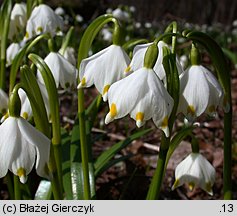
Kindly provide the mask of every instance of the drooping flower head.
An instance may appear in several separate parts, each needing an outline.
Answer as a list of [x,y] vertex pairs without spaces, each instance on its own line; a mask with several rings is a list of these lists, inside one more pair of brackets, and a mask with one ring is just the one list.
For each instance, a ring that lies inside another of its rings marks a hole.
[[[66,59],[60,54],[55,52],[50,52],[46,57],[44,60],[46,64],[47,64],[51,71],[55,80],[56,86],[59,87],[59,85],[63,88],[65,89],[71,86],[76,86],[77,76],[77,69]],[[38,72],[38,78],[41,83],[44,83],[41,73]]]
[[167,137],[169,134],[168,119],[173,107],[173,100],[156,74],[153,70],[145,67],[143,67],[125,78],[121,80],[114,83],[110,88],[108,94],[108,99],[110,110],[106,117],[105,122],[107,124],[115,119],[121,118],[129,114],[136,122],[136,126],[141,127],[148,119],[153,119],[153,121],[157,127],[162,129]]
[[23,3],[16,3],[13,8],[11,13],[10,22],[8,38],[11,39],[13,39],[19,32],[23,32],[23,31],[25,28],[27,20],[26,8],[26,4],[22,2]]
[[48,168],[49,157],[50,149],[50,139],[31,125],[31,124],[21,117],[20,116],[21,105],[21,101],[16,89],[13,89],[9,102],[9,116],[0,126],[0,157],[2,161],[0,164],[0,178],[4,177],[7,174],[8,170],[12,171],[15,175],[19,177],[21,182],[24,183],[27,181],[27,176],[30,172],[35,164],[37,175],[47,178],[49,177]]
[[121,46],[115,45],[111,45],[106,48],[86,59],[82,60],[79,71],[80,81],[78,88],[86,87],[90,87],[94,84],[97,89],[102,95],[105,102],[107,99],[107,94],[110,87],[113,83],[123,78],[124,76],[124,71],[127,67],[130,61],[128,56]]
[[9,116],[0,126],[0,156],[1,160],[0,167],[0,178],[4,177],[7,173],[8,169],[14,173],[15,175],[19,176],[21,182],[24,183],[27,181],[27,176],[30,172],[35,164],[36,171],[39,176],[48,178],[47,168],[47,164],[49,159],[50,140],[44,135],[29,124],[26,120],[21,117],[13,117]]
[[13,60],[15,57],[19,52],[21,48],[21,47],[19,43],[12,43],[12,45],[11,43],[7,49],[6,54],[7,55],[6,62],[6,66],[10,66],[11,65]]
[[27,22],[25,40],[27,40],[37,35],[46,33],[50,33],[51,37],[55,36],[58,32],[62,31],[63,25],[63,21],[61,17],[56,14],[55,13],[50,7],[44,4],[40,4],[40,5],[34,8],[32,12],[30,17]]
[[208,160],[203,157],[200,153],[191,153],[188,157],[183,160],[176,168],[175,173],[175,177],[176,179],[174,184],[172,188],[172,190],[184,184],[185,183],[189,184],[189,188],[192,190],[196,184],[196,186],[198,186],[207,192],[211,195],[213,195],[212,188],[213,185],[215,181],[215,170]]
[[178,111],[183,113],[186,116],[188,120],[192,121],[203,113],[207,113],[213,115],[216,111],[217,106],[220,105],[223,100],[223,91],[219,83],[213,74],[209,70],[204,67],[200,65],[193,65],[188,68],[185,71],[180,77],[180,93],[181,91],[179,106]]

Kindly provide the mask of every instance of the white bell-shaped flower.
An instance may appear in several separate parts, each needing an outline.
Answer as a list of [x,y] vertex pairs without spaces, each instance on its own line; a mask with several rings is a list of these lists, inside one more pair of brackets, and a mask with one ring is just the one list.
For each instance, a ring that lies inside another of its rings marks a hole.
[[12,45],[11,43],[7,49],[6,54],[7,58],[6,59],[6,65],[7,67],[11,65],[13,60],[15,57],[19,52],[21,48],[20,44],[18,43],[12,43]]
[[97,89],[102,95],[104,101],[107,101],[107,94],[110,87],[113,83],[123,78],[124,76],[124,71],[127,67],[130,61],[128,56],[121,46],[112,45],[91,56],[91,57],[82,60],[80,67],[79,74],[81,82],[79,83],[78,88],[86,87],[90,87],[94,84]]
[[23,31],[25,28],[27,21],[26,4],[22,2],[23,3],[16,3],[13,8],[11,13],[10,22],[8,38],[11,39],[13,39],[18,33],[19,35],[19,31]]
[[168,138],[169,134],[168,119],[173,107],[173,100],[158,77],[153,70],[143,67],[125,78],[119,81],[114,83],[110,88],[108,92],[108,98],[110,110],[105,119],[105,123],[107,124],[115,119],[121,118],[129,114],[135,120],[138,127],[141,127],[147,120],[152,119],[157,127],[162,129]]
[[199,153],[192,153],[182,161],[176,168],[175,173],[175,177],[176,179],[172,189],[173,190],[178,187],[186,183],[189,185],[190,190],[192,190],[193,189],[195,185],[201,188],[207,192],[211,195],[213,195],[212,187],[215,181],[215,170],[208,160]]
[[37,35],[43,34],[46,33],[50,33],[52,37],[56,35],[58,32],[62,31],[63,25],[63,21],[61,17],[56,14],[55,13],[50,7],[44,4],[40,4],[40,5],[34,8],[32,12],[30,17],[27,22],[25,40],[27,40]]
[[[76,86],[77,76],[77,69],[66,59],[60,54],[55,52],[50,52],[46,57],[44,60],[50,69],[54,77],[57,88],[60,86],[65,89],[71,86]],[[38,78],[41,83],[44,83],[42,76],[40,72],[37,73]]]
[[7,112],[8,108],[8,100],[9,102],[8,96],[0,87],[0,112],[1,114],[5,114]]
[[[129,66],[126,68],[125,72],[127,75],[127,73],[135,71],[143,67],[144,65],[144,60],[145,54],[148,48],[152,43],[148,43],[146,44],[136,45],[133,51],[133,57]],[[166,75],[165,70],[163,66],[163,47],[168,47],[168,46],[165,42],[161,41],[159,41],[157,45],[158,47],[158,57],[153,69],[161,80],[165,80]],[[178,71],[179,74],[183,73],[183,70],[177,58],[176,60],[176,64]]]
[[200,65],[193,65],[185,70],[185,71],[180,77],[180,90],[181,92],[179,105],[178,112],[182,112],[186,116],[189,121],[192,121],[203,113],[207,113],[211,115],[215,114],[217,106],[223,102],[223,92],[221,87],[219,83],[213,74],[208,70],[204,67]]
[[15,175],[19,176],[21,182],[24,183],[27,181],[27,176],[30,172],[35,164],[36,171],[39,176],[48,178],[47,165],[49,161],[50,145],[50,140],[43,134],[36,129],[24,119],[20,117],[18,118],[9,116],[0,126],[0,156],[1,160],[0,167],[0,178],[4,177],[7,173],[8,169],[14,173]]

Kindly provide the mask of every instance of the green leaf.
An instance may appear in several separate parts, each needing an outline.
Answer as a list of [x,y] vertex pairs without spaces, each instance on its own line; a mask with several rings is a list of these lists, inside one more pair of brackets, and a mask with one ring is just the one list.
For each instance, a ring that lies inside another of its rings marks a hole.
[[65,195],[67,200],[71,200],[73,196],[72,197],[72,193],[71,174],[71,170],[70,151],[70,144],[71,138],[68,132],[63,128],[61,128],[61,134],[62,152],[63,152],[62,157],[62,165],[63,181],[63,185],[65,193]]
[[0,54],[0,88],[4,90],[5,90],[7,86],[6,85],[6,53],[8,37],[9,27],[10,23],[10,19],[12,7],[12,0],[5,0],[2,5],[1,7],[0,18],[0,26],[1,24],[0,33],[0,39],[1,37],[0,46],[1,51]]
[[33,199],[38,200],[50,200],[52,196],[51,182],[46,180],[41,180],[40,184],[39,185],[35,194],[35,198]]
[[163,64],[166,74],[167,89],[169,93],[174,100],[174,106],[171,114],[169,118],[169,128],[171,129],[176,118],[176,115],[179,102],[179,97],[180,89],[179,91],[180,85],[179,76],[176,64],[176,58],[175,54],[171,53],[171,52],[168,47],[163,47],[163,56],[164,56],[163,60]]
[[50,128],[47,115],[46,109],[44,103],[39,86],[38,85],[35,75],[27,65],[24,65],[21,69],[21,80],[25,88],[23,89],[25,90],[30,102],[32,109],[34,117],[34,121],[36,125],[37,128],[48,137],[50,138]]
[[107,166],[107,163],[120,151],[128,145],[134,140],[139,138],[143,136],[153,130],[151,129],[146,129],[141,131],[140,131],[132,135],[126,139],[115,144],[110,148],[102,153],[97,159],[94,164],[95,172],[96,174],[101,173],[105,166]]
[[52,124],[53,135],[52,140],[52,144],[56,145],[60,144],[61,140],[60,134],[61,134],[59,110],[59,105],[58,94],[54,78],[51,71],[47,65],[41,57],[35,54],[31,53],[28,57],[36,66],[40,72],[43,78],[47,91],[49,99],[50,112],[51,116]]
[[61,47],[62,52],[62,56],[63,55],[66,49],[67,48],[73,33],[74,33],[74,28],[75,27],[71,26],[66,35],[64,38],[64,40]]
[[95,172],[95,177],[96,177],[100,176],[103,172],[107,170],[111,167],[118,163],[126,160],[134,156],[132,155],[124,155],[126,156],[121,156],[121,157],[108,161],[101,169],[97,169]]
[[170,143],[169,149],[167,153],[166,162],[165,168],[166,167],[170,158],[175,150],[181,142],[183,140],[189,135],[190,135],[195,127],[196,126],[190,126],[192,127],[185,128],[178,132],[177,133],[172,139]]
[[237,57],[236,53],[233,52],[228,49],[224,48],[222,48],[223,51],[226,56],[231,60],[234,65],[236,65],[237,63]]
[[[80,200],[84,199],[84,193],[85,195],[83,184],[84,184],[83,177],[83,172],[82,163],[74,162],[72,162],[71,165],[71,173],[72,191],[72,198],[75,200],[81,199]],[[90,195],[92,199],[95,199],[95,189],[94,184],[95,186],[94,172],[94,168],[92,163],[90,163],[88,164],[89,168],[89,179],[90,191],[91,195]]]

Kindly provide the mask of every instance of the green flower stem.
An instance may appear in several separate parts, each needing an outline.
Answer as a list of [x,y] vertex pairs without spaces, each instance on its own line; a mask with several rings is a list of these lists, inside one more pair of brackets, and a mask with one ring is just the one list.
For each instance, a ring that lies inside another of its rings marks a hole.
[[[89,169],[89,164],[88,147],[86,131],[86,120],[84,102],[84,93],[82,89],[78,89],[78,113],[79,125],[80,139],[81,155],[81,159],[83,174],[84,199],[89,200],[87,199],[91,199],[90,192]],[[121,39],[119,31],[119,26],[117,20],[111,15],[106,14],[99,17],[92,22],[85,31],[81,40],[78,52],[78,72],[79,70],[81,61],[88,56],[88,53],[94,39],[98,33],[103,27],[106,23],[113,22],[115,27],[115,32],[113,40],[115,44],[119,44],[121,43]],[[73,161],[77,160],[76,158],[72,158]],[[78,77],[78,82],[79,84],[80,80]]]
[[15,175],[14,176],[14,196],[15,200],[21,200],[22,196],[21,192],[20,185],[19,177]]
[[89,174],[89,166],[87,146],[86,129],[86,123],[84,101],[84,93],[82,89],[81,89],[79,90],[78,91],[78,115],[80,124],[79,125],[80,138],[81,148],[81,157],[82,163],[84,190],[84,199],[89,200],[90,198],[90,193]]
[[170,144],[169,138],[165,137],[164,132],[162,135],[162,139],[160,147],[159,155],[157,163],[157,166],[153,177],[149,189],[146,200],[154,200],[159,198],[161,188],[164,176],[166,161],[167,154],[169,147],[169,142]]
[[199,144],[197,139],[194,135],[190,136],[192,137],[192,143],[191,141],[192,151],[194,153],[199,153]]
[[49,102],[50,110],[52,125],[52,142],[54,153],[56,164],[58,176],[59,184],[60,187],[57,189],[61,191],[60,192],[61,196],[63,192],[62,171],[62,157],[61,136],[60,119],[59,106],[58,95],[56,86],[52,73],[46,64],[43,59],[35,54],[29,54],[28,58],[36,65],[40,72],[44,80],[44,81],[47,91],[49,98]]
[[14,199],[14,189],[12,179],[12,175],[8,172],[5,178],[6,178],[7,186],[10,199]]
[[224,165],[223,169],[224,187],[224,198],[225,200],[229,200],[232,199],[232,169],[231,171],[232,165],[232,107],[229,112],[224,114]]
[[[217,73],[220,82],[224,91],[224,105],[226,109],[224,117],[224,167],[223,171],[224,187],[224,199],[228,200],[232,198],[232,173],[231,169],[232,153],[232,109],[231,86],[231,79],[230,70],[226,61],[225,56],[221,48],[211,37],[204,33],[200,32],[183,32],[183,35],[189,39],[193,40],[195,42],[199,43],[205,47],[209,53],[211,57]],[[229,109],[226,108],[229,106]]]

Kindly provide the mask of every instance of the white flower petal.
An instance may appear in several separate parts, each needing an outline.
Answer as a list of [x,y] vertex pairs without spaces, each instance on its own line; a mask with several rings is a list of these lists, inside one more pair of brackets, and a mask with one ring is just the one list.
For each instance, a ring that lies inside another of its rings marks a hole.
[[14,60],[15,56],[17,55],[21,48],[19,43],[12,43],[7,49],[6,54],[7,56],[6,61],[6,65],[7,67],[11,65],[13,60]]
[[10,160],[12,156],[15,146],[17,142],[17,132],[18,132],[16,120],[15,118],[10,117],[6,119],[3,124],[0,125],[0,156],[1,160],[0,167],[0,178],[4,177],[7,173],[10,164]]
[[[22,136],[21,132],[18,127],[17,134],[17,142],[14,147],[13,153],[11,157],[9,169],[16,175],[19,176],[21,182],[24,183],[25,183],[27,179],[26,177],[30,172],[32,169],[35,162],[36,151],[35,150],[35,146],[32,145],[28,143],[26,139]],[[19,121],[18,120],[17,118],[17,124]]]
[[11,12],[10,23],[8,37],[9,39],[13,39],[18,33],[19,35],[19,31],[23,31],[26,25],[27,20],[26,5],[26,4],[22,2],[23,3],[15,3],[15,4]]
[[205,112],[211,114],[215,113],[216,108],[220,103],[223,99],[223,92],[220,85],[215,77],[207,69],[200,65],[193,65],[186,70],[180,77],[180,85],[181,93],[179,105],[178,110],[179,112],[183,112],[189,120],[193,121],[195,117],[199,116]]
[[[144,65],[144,60],[145,54],[147,50],[147,48],[153,43],[148,43],[146,44],[140,44],[135,46],[133,52],[133,57],[130,64],[130,71],[135,71],[143,67]],[[128,70],[127,72],[129,72]]]
[[85,59],[81,62],[79,75],[81,81],[77,88],[88,87],[94,84],[97,89],[102,95],[104,100],[108,99],[107,98],[106,94],[110,86],[115,82],[123,78],[124,74],[123,73],[127,67],[130,60],[128,56],[124,50],[120,46],[112,45],[90,57]]
[[152,69],[142,68],[123,79],[113,84],[110,88],[108,94],[108,99],[109,103],[110,111],[107,115],[105,121],[106,124],[110,122],[114,119],[117,119],[125,116],[129,113],[134,120],[136,120],[137,127],[141,127],[146,121],[152,118],[158,128],[159,126],[169,137],[168,124],[168,118],[171,112],[173,105],[173,99],[169,95],[167,91],[158,77]]
[[30,102],[24,90],[23,89],[19,89],[19,91],[18,91],[21,102],[21,111],[20,115],[27,120],[31,119],[31,118],[33,115],[32,109],[30,103]]
[[[62,88],[67,88],[70,86],[75,86],[76,84],[77,73],[77,69],[68,61],[60,54],[55,52],[50,52],[46,57],[44,60],[46,64],[47,64],[51,71],[55,80],[56,86],[59,87],[59,83]],[[44,83],[43,80],[42,76],[40,72],[38,72],[38,80],[42,83]]]
[[35,146],[37,152],[36,169],[37,174],[43,177],[48,177],[47,173],[45,171],[45,167],[47,164],[49,160],[50,146],[50,141],[46,136],[36,129],[22,118],[21,117],[18,121],[19,128],[22,135],[26,139],[28,143],[34,146]]
[[44,4],[40,4],[40,5],[34,8],[29,19],[28,18],[26,29],[26,33],[25,40],[27,40],[31,38],[36,35],[47,33],[50,33],[52,37],[55,36],[57,32],[63,28],[63,21],[61,17],[55,14],[55,12],[48,6]]
[[211,195],[212,195],[212,191],[211,187],[213,186],[215,179],[215,170],[213,167],[201,154],[197,153],[191,153],[188,157],[183,160],[176,168],[175,173],[176,180],[175,183],[172,188],[173,189],[180,186],[185,183],[186,183],[190,184],[191,188],[192,189],[194,185],[196,185],[200,187]]

